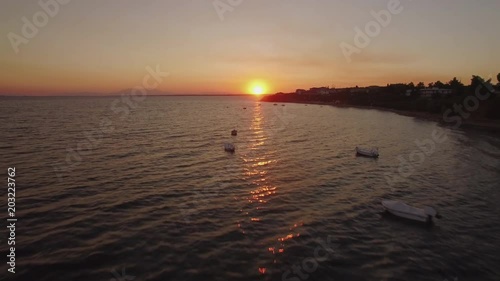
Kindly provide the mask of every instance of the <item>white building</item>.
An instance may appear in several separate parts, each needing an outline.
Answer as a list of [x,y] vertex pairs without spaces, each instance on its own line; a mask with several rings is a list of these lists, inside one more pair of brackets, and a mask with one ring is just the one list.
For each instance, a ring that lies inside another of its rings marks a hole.
[[295,93],[299,95],[303,94],[307,92],[305,89],[297,89]]
[[420,90],[420,95],[423,97],[432,97],[433,95],[437,95],[441,96],[450,95],[454,92],[453,91],[452,89],[443,89],[434,87],[432,88],[425,88]]
[[326,95],[330,93],[330,91],[329,87],[316,87],[314,88],[310,88],[309,92],[312,93],[317,94]]

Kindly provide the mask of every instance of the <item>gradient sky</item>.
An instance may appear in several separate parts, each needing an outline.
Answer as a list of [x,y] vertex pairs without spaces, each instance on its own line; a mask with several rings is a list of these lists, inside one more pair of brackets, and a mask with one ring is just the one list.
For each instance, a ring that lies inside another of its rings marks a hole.
[[231,11],[224,13],[224,20],[220,19],[213,5],[214,0],[146,0],[142,1],[122,0],[75,0],[60,6],[60,10],[28,43],[19,45],[19,53],[15,54],[7,35],[10,31],[22,36],[22,17],[32,18],[34,13],[41,10],[38,1],[3,0],[0,11],[2,39],[0,45],[0,92],[10,94],[61,94],[79,92],[110,93],[140,85],[146,73],[145,67],[160,65],[160,70],[171,73],[157,89],[171,93],[244,93],[248,83],[257,78],[268,82],[270,92],[286,91],[317,86],[347,86],[384,85],[388,83],[446,81],[456,76],[468,85],[472,75],[477,74],[486,78],[495,77],[500,70],[500,37],[498,31],[500,24],[500,1],[496,0],[421,0],[417,1],[401,0],[403,11],[392,19],[360,54],[353,54],[350,64],[345,58],[339,46],[342,41],[354,45],[355,26],[362,28],[373,18],[370,12],[387,9],[388,0],[244,0]]

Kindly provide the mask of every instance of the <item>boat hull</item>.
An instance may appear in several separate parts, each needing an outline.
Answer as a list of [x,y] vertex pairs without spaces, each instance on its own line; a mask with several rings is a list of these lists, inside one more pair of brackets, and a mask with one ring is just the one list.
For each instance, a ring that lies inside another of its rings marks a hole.
[[389,209],[386,208],[386,212],[387,211],[393,215],[403,218],[416,221],[423,222],[427,222],[430,220],[426,217],[422,217],[417,215],[411,214],[406,213],[393,210]]
[[378,151],[368,150],[366,149],[356,148],[356,151],[357,155],[367,157],[374,158],[378,158],[379,156]]
[[393,215],[403,218],[415,221],[424,222],[428,223],[432,221],[432,218],[428,215],[427,215],[423,209],[416,208],[412,207],[400,202],[394,201],[383,201],[382,204],[387,211]]
[[366,154],[358,152],[357,153],[358,156],[373,158],[377,158],[380,156],[376,155]]
[[228,152],[234,153],[235,151],[235,149],[234,145],[230,144],[225,144],[224,146],[224,150]]

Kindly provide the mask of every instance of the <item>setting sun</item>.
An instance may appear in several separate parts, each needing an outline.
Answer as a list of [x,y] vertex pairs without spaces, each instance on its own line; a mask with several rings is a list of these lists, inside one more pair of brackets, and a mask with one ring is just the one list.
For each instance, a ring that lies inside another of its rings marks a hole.
[[264,91],[263,87],[259,85],[255,86],[254,87],[252,90],[252,93],[256,95],[259,95],[263,93]]
[[256,95],[260,95],[264,94],[268,91],[267,87],[265,83],[261,81],[254,81],[250,83],[248,87],[248,92],[251,94]]

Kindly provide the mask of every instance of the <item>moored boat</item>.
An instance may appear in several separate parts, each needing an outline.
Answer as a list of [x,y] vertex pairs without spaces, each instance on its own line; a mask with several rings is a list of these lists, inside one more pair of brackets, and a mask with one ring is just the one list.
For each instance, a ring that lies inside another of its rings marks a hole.
[[224,147],[225,151],[230,152],[235,152],[235,147],[234,145],[230,143],[226,143],[225,145],[224,143]]
[[399,201],[383,200],[382,203],[383,207],[390,213],[396,216],[412,220],[429,223],[433,221],[434,218],[440,218],[440,216],[434,208],[427,206],[420,208],[413,207]]
[[357,147],[355,148],[357,155],[359,155],[367,157],[377,158],[379,157],[379,153],[377,148],[363,148]]
[[235,129],[231,131],[231,135],[233,136],[237,136],[237,130]]

